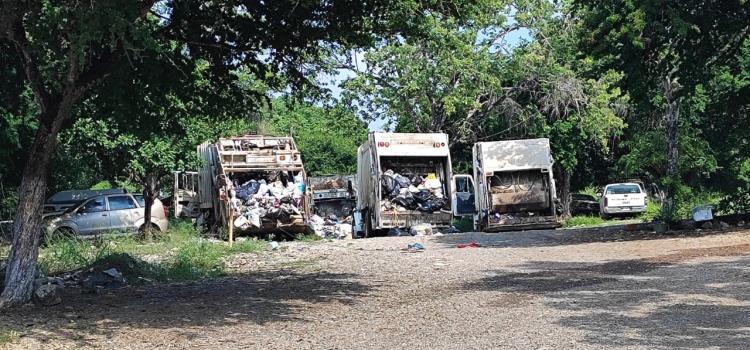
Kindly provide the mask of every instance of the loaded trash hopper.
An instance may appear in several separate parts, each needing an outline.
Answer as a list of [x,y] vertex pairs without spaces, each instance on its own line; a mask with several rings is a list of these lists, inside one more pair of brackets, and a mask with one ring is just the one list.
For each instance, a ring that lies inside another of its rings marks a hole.
[[199,145],[198,150],[199,155],[204,161],[200,174],[199,196],[203,213],[213,225],[241,232],[276,232],[297,233],[306,231],[309,218],[311,198],[309,190],[306,185],[307,179],[300,153],[292,137],[273,137],[257,135],[245,136],[219,139],[216,143]]
[[358,148],[358,166],[356,182],[357,192],[357,202],[355,216],[355,227],[361,236],[368,236],[375,231],[393,228],[406,228],[421,224],[429,224],[440,227],[449,227],[451,222],[450,201],[452,190],[452,169],[447,135],[442,133],[370,133],[368,140]]

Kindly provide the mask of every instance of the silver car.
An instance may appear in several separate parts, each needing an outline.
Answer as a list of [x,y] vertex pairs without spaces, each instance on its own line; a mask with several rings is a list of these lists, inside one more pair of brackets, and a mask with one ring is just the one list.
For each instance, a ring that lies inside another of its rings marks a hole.
[[[45,217],[47,233],[54,233],[84,235],[93,235],[101,233],[114,231],[123,232],[135,232],[144,230],[144,214],[145,200],[141,194],[121,194],[101,195],[89,198],[70,208],[60,215]],[[153,227],[159,231],[165,231],[168,227],[168,219],[166,207],[156,198],[151,211],[151,220]]]

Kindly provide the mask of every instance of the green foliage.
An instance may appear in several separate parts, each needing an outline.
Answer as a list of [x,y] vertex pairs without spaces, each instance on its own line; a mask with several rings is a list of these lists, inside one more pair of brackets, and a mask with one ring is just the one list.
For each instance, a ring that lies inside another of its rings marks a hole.
[[0,345],[5,346],[9,344],[13,344],[18,342],[21,336],[21,335],[18,331],[10,330],[12,331],[2,332],[0,334]]
[[287,135],[292,134],[302,154],[306,170],[312,175],[350,174],[356,173],[357,161],[357,147],[367,139],[367,125],[351,110],[339,105],[331,107],[321,107],[288,99],[275,99],[272,108],[264,117],[264,124],[272,134]]
[[652,201],[648,201],[647,204],[646,209],[639,217],[640,220],[644,222],[652,222],[656,220],[660,216],[661,208],[662,208],[660,204],[656,202]]
[[576,216],[566,219],[563,223],[563,228],[578,228],[596,226],[606,223],[605,220],[598,216]]
[[[265,248],[265,241],[249,240],[235,242],[231,248],[226,242],[213,242],[202,238],[197,230],[193,228],[191,223],[183,221],[174,221],[167,233],[155,237],[152,241],[145,242],[133,236],[122,236],[104,235],[92,240],[78,237],[71,237],[54,234],[47,238],[46,245],[40,251],[40,267],[47,276],[91,266],[97,266],[103,268],[115,267],[127,277],[131,283],[138,283],[140,277],[151,280],[170,281],[190,280],[226,274],[223,258],[234,254],[256,252]],[[148,263],[139,259],[147,256],[158,257],[156,261]]]
[[661,206],[658,213],[654,218],[654,221],[659,222],[665,223],[668,227],[673,225],[677,223],[681,218],[679,212],[679,208],[677,204],[670,200],[666,200]]
[[46,236],[46,245],[39,257],[39,266],[42,272],[46,275],[52,275],[80,268],[91,265],[96,261],[112,253],[109,241],[99,237],[93,240],[89,240],[75,237],[70,237],[61,233],[54,233]]
[[589,195],[595,198],[600,198],[599,193],[601,193],[602,189],[600,186],[590,185],[578,191],[579,193]]

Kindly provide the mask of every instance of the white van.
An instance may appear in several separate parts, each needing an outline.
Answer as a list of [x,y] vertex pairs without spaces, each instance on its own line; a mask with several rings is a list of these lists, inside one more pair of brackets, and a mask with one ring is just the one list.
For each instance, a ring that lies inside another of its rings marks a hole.
[[606,185],[601,194],[601,198],[600,213],[603,218],[608,218],[614,215],[625,215],[640,214],[646,210],[646,201],[647,195],[641,186],[636,183],[617,183]]

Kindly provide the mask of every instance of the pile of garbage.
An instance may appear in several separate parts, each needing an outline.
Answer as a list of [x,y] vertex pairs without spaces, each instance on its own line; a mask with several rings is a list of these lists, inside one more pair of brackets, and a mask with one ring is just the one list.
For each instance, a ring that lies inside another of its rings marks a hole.
[[435,173],[429,173],[424,177],[417,175],[410,177],[404,176],[391,170],[386,170],[381,178],[381,186],[384,199],[380,202],[382,210],[387,211],[397,210],[398,211],[417,210],[422,212],[431,213],[445,209],[449,209],[450,203],[445,197],[443,190],[443,184],[437,177]]
[[352,218],[348,217],[341,220],[334,215],[329,215],[329,217],[325,219],[317,215],[313,215],[310,222],[315,234],[323,238],[336,239],[351,239],[353,231]]
[[288,178],[283,173],[270,174],[267,179],[252,179],[241,184],[234,182],[228,178],[225,179],[231,206],[235,217],[234,226],[239,229],[245,230],[253,228],[261,228],[264,222],[288,224],[292,223],[292,215],[302,215],[303,198],[305,190],[305,183],[301,174],[294,176],[292,181],[284,181]]

